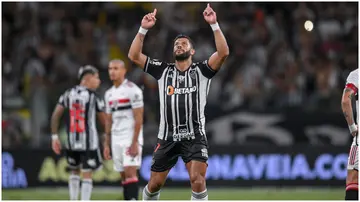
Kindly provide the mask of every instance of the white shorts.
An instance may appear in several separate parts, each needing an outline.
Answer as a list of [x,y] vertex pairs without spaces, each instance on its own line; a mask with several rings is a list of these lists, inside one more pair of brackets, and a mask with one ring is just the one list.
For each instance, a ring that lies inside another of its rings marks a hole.
[[133,157],[128,154],[128,150],[131,144],[127,144],[113,143],[112,146],[112,157],[114,165],[114,170],[118,172],[123,172],[125,167],[131,166],[135,166],[139,168],[141,166],[142,158],[142,147],[143,146],[139,145],[139,154],[135,157]]
[[358,151],[357,138],[358,138],[357,136],[353,138],[353,140],[349,154],[348,160],[348,164],[347,169],[350,170],[358,170]]

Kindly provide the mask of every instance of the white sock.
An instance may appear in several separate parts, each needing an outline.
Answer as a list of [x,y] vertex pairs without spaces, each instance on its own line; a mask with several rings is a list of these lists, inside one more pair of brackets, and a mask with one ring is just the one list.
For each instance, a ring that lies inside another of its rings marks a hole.
[[208,200],[208,196],[207,189],[203,190],[205,191],[200,192],[196,192],[192,191],[191,201],[192,200]]
[[159,200],[160,194],[160,190],[156,192],[152,193],[150,193],[148,189],[148,185],[147,184],[143,190],[143,194],[142,199],[143,201],[148,200]]
[[81,200],[90,200],[93,186],[92,181],[92,179],[84,179],[82,180],[81,191]]
[[80,185],[80,176],[78,175],[72,174],[69,176],[69,180],[68,184],[69,190],[70,200],[78,200],[79,191]]

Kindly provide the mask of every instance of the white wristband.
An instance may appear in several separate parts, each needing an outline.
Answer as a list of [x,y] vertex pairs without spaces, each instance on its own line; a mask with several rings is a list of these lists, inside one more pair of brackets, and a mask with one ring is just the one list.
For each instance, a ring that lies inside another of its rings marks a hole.
[[213,24],[210,25],[213,31],[215,31],[219,29],[220,29],[219,24],[217,23]]
[[349,126],[349,129],[351,133],[355,131],[357,131],[357,126],[354,122],[353,124]]
[[52,134],[51,138],[53,139],[51,140],[55,140],[59,139],[58,135],[56,134]]
[[138,32],[144,35],[146,35],[146,34],[148,31],[148,29],[145,29],[140,26],[140,27]]

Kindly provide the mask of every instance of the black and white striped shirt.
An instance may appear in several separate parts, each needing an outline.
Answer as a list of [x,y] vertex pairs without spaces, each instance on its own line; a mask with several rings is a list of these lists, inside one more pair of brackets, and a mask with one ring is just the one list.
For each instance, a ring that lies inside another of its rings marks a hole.
[[67,122],[67,128],[68,140],[66,145],[69,150],[78,151],[95,150],[99,148],[99,141],[98,134],[96,126],[96,112],[100,112],[104,111],[105,106],[103,100],[98,97],[95,92],[82,86],[79,85],[67,90],[59,99],[58,103],[64,107],[68,111]]
[[144,69],[144,71],[148,73],[158,80],[159,95],[160,103],[160,121],[158,137],[159,139],[177,141],[195,139],[196,136],[203,136],[206,140],[205,127],[205,116],[204,112],[211,79],[216,73],[216,72],[209,67],[207,60],[202,62],[194,63],[185,71],[183,72],[177,69],[174,63],[167,63],[152,59],[148,57]]

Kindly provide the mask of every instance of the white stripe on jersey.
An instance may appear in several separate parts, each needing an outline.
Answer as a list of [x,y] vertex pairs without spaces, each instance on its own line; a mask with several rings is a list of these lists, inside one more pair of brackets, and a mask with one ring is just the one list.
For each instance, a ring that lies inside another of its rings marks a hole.
[[[190,127],[189,124],[190,126],[188,119],[189,121],[188,116],[189,118],[188,111],[191,111],[191,109],[189,105],[188,104],[188,94],[185,94],[185,119],[187,124],[186,125],[187,129],[189,130],[188,126],[189,127]],[[185,75],[185,86],[188,86],[188,73],[186,70]],[[191,132],[191,129],[190,130]]]
[[[172,116],[172,120],[173,134],[176,134],[176,115],[175,106],[176,108],[175,103],[175,98],[176,96],[174,95],[172,96],[171,97],[171,104]],[[175,71],[171,69],[171,70],[168,71],[173,71],[172,85],[174,88],[175,90],[177,75],[177,71]],[[165,79],[167,79],[166,77]]]
[[[166,94],[166,88],[164,86],[164,81],[160,79],[159,81],[158,79],[158,85],[160,105],[160,123],[159,127],[158,138],[161,139],[165,137],[163,137],[165,129],[166,131],[165,123],[166,117],[164,121],[165,113],[166,113],[165,110],[161,110],[166,108],[164,108],[164,103],[163,98],[165,98]],[[164,71],[162,75],[163,78],[167,72],[168,71]]]
[[[188,97],[189,97],[189,122],[190,132],[194,132],[193,119],[193,114],[192,112],[193,108],[192,110],[193,104],[192,96],[190,93]],[[190,74],[188,75],[189,79],[188,78],[189,82],[188,86],[193,86],[191,76],[190,78]]]
[[211,80],[208,79],[202,75],[199,69],[198,68],[200,83],[199,87],[200,101],[199,103],[200,107],[200,111],[199,116],[200,122],[200,130],[205,137],[206,137],[205,128],[205,112],[204,114],[205,107],[207,100],[206,100],[209,89],[209,87]]

